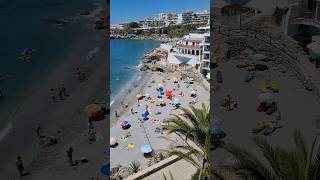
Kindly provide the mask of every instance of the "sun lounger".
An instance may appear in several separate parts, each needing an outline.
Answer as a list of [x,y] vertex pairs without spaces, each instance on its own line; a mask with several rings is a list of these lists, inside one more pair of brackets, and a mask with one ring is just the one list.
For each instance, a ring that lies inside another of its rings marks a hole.
[[267,128],[268,124],[269,124],[267,120],[263,120],[258,122],[257,127],[252,130],[253,133],[260,133],[262,131],[266,128]]
[[270,86],[271,90],[274,92],[279,92],[279,91],[276,80],[272,80]]
[[266,89],[266,84],[264,80],[260,80],[258,84],[258,87],[260,91],[265,91]]

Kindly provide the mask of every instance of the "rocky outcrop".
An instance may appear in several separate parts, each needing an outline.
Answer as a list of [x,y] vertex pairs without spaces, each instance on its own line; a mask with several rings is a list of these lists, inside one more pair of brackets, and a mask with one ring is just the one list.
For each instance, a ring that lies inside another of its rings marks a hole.
[[95,28],[98,29],[108,29],[109,27],[109,17],[106,16],[101,18],[95,22]]

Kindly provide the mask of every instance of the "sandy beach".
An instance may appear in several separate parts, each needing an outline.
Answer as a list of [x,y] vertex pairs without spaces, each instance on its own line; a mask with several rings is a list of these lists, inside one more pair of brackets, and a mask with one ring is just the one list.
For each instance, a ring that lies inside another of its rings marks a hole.
[[[221,62],[218,67],[211,72],[215,75],[217,71],[221,71],[224,79],[222,83],[217,83],[215,77],[213,80],[213,86],[214,92],[211,97],[213,98],[212,112],[214,118],[219,120],[223,129],[227,134],[224,142],[232,143],[250,150],[258,152],[257,148],[249,138],[255,134],[250,131],[257,127],[257,123],[262,120],[276,121],[277,111],[271,115],[267,115],[263,112],[258,112],[256,109],[259,104],[258,98],[259,94],[258,84],[261,79],[267,81],[269,75],[278,82],[279,93],[274,93],[275,99],[278,103],[278,107],[281,113],[281,119],[279,122],[284,128],[278,129],[269,136],[264,136],[269,140],[271,144],[283,147],[291,147],[293,144],[292,134],[295,128],[301,130],[306,138],[307,144],[311,144],[312,139],[315,137],[319,127],[319,121],[320,113],[318,109],[320,103],[317,99],[315,94],[306,90],[299,81],[295,77],[291,75],[290,71],[284,74],[280,72],[272,65],[269,66],[270,70],[256,73],[256,77],[248,83],[244,82],[245,70],[237,68],[236,65],[245,63],[244,59],[240,58],[235,60],[226,62]],[[227,111],[220,107],[224,97],[229,93],[232,98],[239,102],[239,108],[231,111]],[[227,160],[230,156],[222,149],[218,149],[212,152],[212,156],[215,162]]]
[[[15,167],[15,159],[18,154],[22,157],[26,170],[31,174],[22,178],[23,179],[88,179],[91,177],[103,177],[100,171],[101,165],[105,162],[107,157],[105,153],[105,137],[107,137],[108,121],[104,120],[94,123],[95,130],[97,133],[97,141],[92,144],[87,143],[85,135],[87,130],[88,115],[83,111],[84,107],[96,99],[106,97],[107,92],[105,51],[106,43],[104,32],[95,30],[93,25],[87,26],[93,29],[92,34],[86,34],[85,36],[79,37],[79,41],[64,59],[64,63],[50,72],[48,72],[48,76],[41,81],[32,89],[33,93],[29,98],[21,107],[14,117],[12,123],[12,127],[10,133],[5,136],[0,144],[1,158],[2,162],[0,168],[1,179],[18,179],[18,173]],[[39,141],[36,135],[35,129],[38,122],[41,124],[41,131],[43,135],[48,136],[54,135],[58,141],[58,145],[46,147],[39,146]],[[66,99],[53,103],[49,95],[50,88],[59,88],[63,82],[69,95]],[[74,148],[74,159],[79,159],[84,156],[90,161],[86,164],[80,165],[75,168],[70,167],[67,161],[66,150],[70,145]],[[87,74],[88,80],[82,83],[78,83],[75,70],[76,67],[81,67]]]
[[[132,102],[129,107],[125,108],[124,113],[118,118],[114,118],[111,128],[110,137],[115,137],[118,141],[118,146],[110,150],[110,158],[111,167],[114,167],[118,165],[127,166],[133,161],[137,161],[140,162],[142,169],[148,166],[148,159],[144,157],[142,152],[140,151],[140,147],[148,143],[141,121],[141,115],[146,109],[146,105],[148,105],[149,119],[143,122],[145,128],[153,149],[154,151],[158,151],[162,149],[168,149],[168,148],[172,142],[158,137],[161,136],[165,136],[165,133],[157,132],[155,131],[156,127],[160,128],[162,122],[173,114],[178,114],[180,110],[173,110],[173,105],[169,104],[176,98],[181,103],[181,107],[188,107],[190,101],[198,99],[198,102],[194,106],[199,107],[203,101],[208,107],[210,99],[208,98],[209,92],[202,86],[201,82],[195,82],[192,84],[185,83],[185,79],[181,81],[178,76],[174,75],[164,76],[164,74],[156,72],[148,72],[148,78],[143,88],[139,90],[141,94],[146,94],[150,96],[152,100],[148,100],[145,98],[140,101],[140,106],[137,105],[136,94],[125,97]],[[157,106],[160,102],[160,98],[156,98],[159,94],[156,89],[159,83],[162,84],[165,90],[170,90],[177,89],[173,91],[174,96],[171,101],[164,96],[163,98],[166,103],[165,107]],[[117,121],[126,120],[132,125],[128,130],[123,130]],[[131,135],[127,141],[121,141],[120,137],[129,133]],[[190,97],[190,93],[194,87],[198,96],[197,98]],[[178,144],[177,137],[171,134],[169,138],[170,138]],[[128,149],[127,144],[134,144],[134,148]],[[173,82],[175,77],[180,80],[177,84]],[[130,108],[138,113],[131,114]],[[179,96],[180,92],[183,92],[184,96]],[[165,84],[162,83],[165,78]],[[176,88],[178,83],[180,87]]]

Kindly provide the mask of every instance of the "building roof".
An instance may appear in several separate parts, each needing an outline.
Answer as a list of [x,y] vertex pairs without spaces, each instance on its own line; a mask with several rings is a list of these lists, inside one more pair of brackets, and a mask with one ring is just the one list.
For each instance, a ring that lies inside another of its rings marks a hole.
[[179,49],[181,48],[186,49],[191,49],[200,50],[201,48],[201,46],[199,45],[176,45],[175,47]]

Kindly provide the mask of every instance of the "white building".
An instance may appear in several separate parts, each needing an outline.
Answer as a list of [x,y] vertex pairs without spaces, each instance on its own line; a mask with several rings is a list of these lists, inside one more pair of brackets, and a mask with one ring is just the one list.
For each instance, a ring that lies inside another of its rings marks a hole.
[[209,11],[205,10],[202,12],[198,12],[194,13],[190,11],[185,12],[180,14],[178,14],[177,20],[177,24],[181,24],[196,23],[208,22],[210,15]]
[[201,27],[197,29],[197,31],[189,33],[189,34],[185,36],[180,40],[179,39],[173,47],[173,51],[170,52],[168,56],[168,62],[172,64],[187,64],[190,66],[195,67],[198,71],[203,73],[203,72],[207,73],[210,72],[210,27],[209,26],[205,27]]
[[178,15],[177,20],[177,24],[183,24],[190,23],[193,17],[193,13],[194,12],[189,11],[179,14]]
[[158,18],[159,20],[163,20],[165,24],[165,26],[168,26],[173,24],[177,24],[178,15],[173,13],[169,13],[171,12],[167,13],[162,13],[158,14]]
[[139,22],[143,25],[143,28],[159,28],[165,26],[165,22],[163,20],[156,18],[147,18],[142,21]]
[[200,44],[202,47],[201,67],[201,72],[204,72],[209,73],[210,71],[210,60],[211,56],[210,51],[210,26],[205,26],[207,27],[202,27],[198,28],[198,31],[205,33],[202,35],[204,36],[203,40]]

